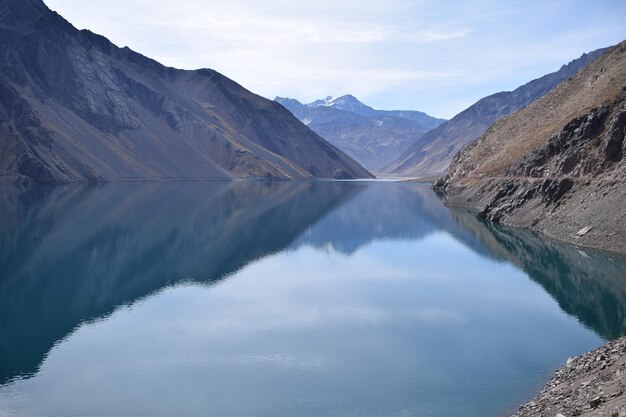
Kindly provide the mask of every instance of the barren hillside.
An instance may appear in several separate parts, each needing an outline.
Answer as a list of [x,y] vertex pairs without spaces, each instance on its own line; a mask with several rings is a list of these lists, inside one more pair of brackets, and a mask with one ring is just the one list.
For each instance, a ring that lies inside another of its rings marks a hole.
[[103,37],[86,30],[78,30],[39,0],[0,0],[0,181],[21,182],[50,182],[253,177],[290,178],[324,177],[329,178],[371,177],[364,168],[302,124],[280,105],[252,93],[233,81],[213,70],[184,71],[166,67],[127,48],[119,48]]
[[478,211],[481,217],[511,225],[528,228],[568,241],[622,252],[626,252],[626,157],[626,144],[624,140],[626,129],[626,42],[621,42],[574,77],[562,83],[546,96],[514,114],[495,123],[478,139],[455,157],[447,177],[438,181],[434,186],[443,191],[449,204],[470,207]]

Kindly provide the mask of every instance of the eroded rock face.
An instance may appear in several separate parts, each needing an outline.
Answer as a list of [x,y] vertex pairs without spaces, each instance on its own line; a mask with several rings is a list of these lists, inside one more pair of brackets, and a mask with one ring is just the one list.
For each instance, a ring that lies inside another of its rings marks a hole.
[[514,176],[541,177],[558,175],[579,178],[600,175],[613,168],[615,164],[621,162],[624,151],[624,134],[626,126],[626,100],[615,101],[594,109],[584,116],[575,118],[564,127],[562,131],[551,137],[549,141],[508,169],[507,174]]
[[624,135],[626,123],[626,100],[613,105],[606,105],[591,111],[588,115],[576,118],[566,125],[562,131],[555,135],[544,145],[525,157],[506,172],[506,178],[501,181],[494,195],[479,213],[480,217],[494,221],[499,221],[535,198],[540,199],[547,209],[558,205],[566,194],[573,189],[576,183],[586,183],[585,179],[594,177],[619,168],[624,152]]
[[493,221],[500,221],[519,210],[532,199],[540,199],[545,209],[549,210],[561,204],[566,196],[575,186],[585,187],[598,177],[605,176],[624,178],[625,167],[622,161],[624,153],[626,125],[626,99],[591,110],[589,114],[574,119],[564,127],[562,131],[552,137],[547,143],[523,158],[506,172],[505,179],[501,180],[492,198],[479,212],[480,217]]

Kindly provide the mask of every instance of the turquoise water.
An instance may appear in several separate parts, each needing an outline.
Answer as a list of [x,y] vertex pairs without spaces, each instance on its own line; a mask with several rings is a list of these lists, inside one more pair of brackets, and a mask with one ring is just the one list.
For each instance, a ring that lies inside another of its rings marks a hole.
[[0,415],[39,416],[373,416],[501,417],[532,397],[566,358],[599,346],[603,341],[625,334],[626,292],[626,264],[623,259],[546,240],[525,232],[488,226],[463,211],[449,211],[425,185],[404,183],[328,182],[208,182],[200,183],[134,184],[0,189]]

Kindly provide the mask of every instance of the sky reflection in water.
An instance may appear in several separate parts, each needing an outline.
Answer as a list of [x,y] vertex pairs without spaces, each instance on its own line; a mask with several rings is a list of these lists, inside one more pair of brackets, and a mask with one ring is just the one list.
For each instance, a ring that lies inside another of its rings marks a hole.
[[0,282],[1,350],[0,414],[31,415],[403,416],[502,416],[530,397],[568,356],[586,351],[624,332],[624,260],[587,252],[521,232],[487,226],[466,213],[447,210],[427,187],[418,184],[309,182],[279,183],[224,183],[113,185],[98,187],[41,188],[22,192],[3,190],[0,209],[9,226],[1,232],[3,277]]

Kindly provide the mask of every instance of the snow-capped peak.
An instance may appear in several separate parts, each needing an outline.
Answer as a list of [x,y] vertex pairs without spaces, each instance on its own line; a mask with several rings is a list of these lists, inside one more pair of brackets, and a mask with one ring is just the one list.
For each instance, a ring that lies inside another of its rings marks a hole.
[[364,104],[352,95],[348,94],[336,98],[329,96],[324,99],[317,100],[306,105],[309,107],[330,107],[362,115],[370,115],[377,110]]
[[313,102],[307,104],[307,106],[312,107],[331,106],[335,99],[331,96],[328,96],[324,99],[320,99]]
[[366,106],[353,96],[351,95],[345,95],[336,98],[332,96],[328,96],[324,99],[320,99],[308,104],[308,106],[312,107],[327,106],[332,106],[339,107],[347,105],[350,106],[358,105],[359,106]]

